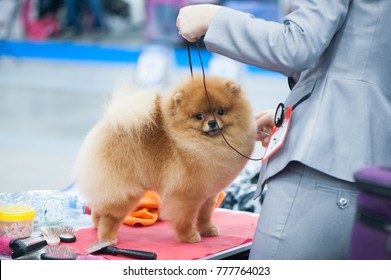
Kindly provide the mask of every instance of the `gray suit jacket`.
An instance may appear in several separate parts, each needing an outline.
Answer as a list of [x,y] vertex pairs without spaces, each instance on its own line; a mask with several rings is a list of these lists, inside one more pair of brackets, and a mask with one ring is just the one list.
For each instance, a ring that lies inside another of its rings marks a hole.
[[282,170],[291,161],[296,161],[342,180],[353,181],[353,175],[356,170],[369,165],[385,163],[391,159],[391,0],[303,0],[294,2],[291,13],[284,18],[283,23],[270,22],[255,18],[251,15],[223,7],[213,19],[204,40],[208,50],[230,57],[236,60],[262,68],[279,72],[289,77],[295,77],[298,81],[285,101],[285,105],[293,104],[306,94],[312,92],[311,96],[293,111],[291,127],[283,147],[273,155],[263,167],[265,172],[260,182]]

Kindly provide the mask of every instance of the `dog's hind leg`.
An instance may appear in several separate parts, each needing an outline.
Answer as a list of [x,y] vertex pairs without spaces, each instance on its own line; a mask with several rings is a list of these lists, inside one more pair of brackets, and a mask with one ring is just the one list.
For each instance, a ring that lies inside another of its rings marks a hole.
[[103,205],[100,205],[97,209],[93,209],[93,220],[94,224],[98,231],[98,237],[99,241],[107,240],[113,243],[117,243],[117,234],[120,226],[125,218],[129,213],[131,211],[135,209],[142,195],[129,197],[127,200],[119,201],[114,202],[116,203],[107,203]]

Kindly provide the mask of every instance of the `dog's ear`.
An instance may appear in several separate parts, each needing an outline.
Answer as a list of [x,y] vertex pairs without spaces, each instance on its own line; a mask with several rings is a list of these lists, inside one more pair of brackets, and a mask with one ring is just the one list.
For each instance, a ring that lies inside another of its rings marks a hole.
[[231,92],[235,94],[239,94],[241,91],[240,85],[239,85],[236,83],[232,81],[228,81],[226,84],[226,91]]
[[175,108],[180,105],[180,104],[182,100],[183,96],[182,92],[178,91],[180,92],[176,92],[173,96],[173,105],[174,105],[173,107]]

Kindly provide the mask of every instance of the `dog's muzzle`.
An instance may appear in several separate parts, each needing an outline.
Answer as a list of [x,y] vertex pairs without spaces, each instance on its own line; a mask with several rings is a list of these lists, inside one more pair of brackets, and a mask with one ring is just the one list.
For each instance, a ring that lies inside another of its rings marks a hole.
[[215,120],[209,120],[208,123],[208,125],[211,130],[216,129],[218,129],[217,121]]
[[210,120],[206,123],[208,124],[209,130],[204,133],[209,134],[207,135],[212,136],[220,132],[221,129],[220,128],[218,125],[218,124],[216,120]]

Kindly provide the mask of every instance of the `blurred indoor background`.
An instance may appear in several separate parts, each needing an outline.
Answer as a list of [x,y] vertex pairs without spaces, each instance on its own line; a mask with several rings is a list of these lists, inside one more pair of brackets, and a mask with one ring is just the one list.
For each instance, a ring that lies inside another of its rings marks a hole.
[[[286,1],[270,0],[246,1],[128,0],[0,0],[0,192],[13,192],[46,189],[63,189],[72,183],[72,166],[79,147],[85,135],[101,116],[108,97],[117,84],[133,83],[143,87],[157,86],[163,93],[183,77],[190,75],[186,44],[178,34],[175,23],[179,8],[187,4],[206,3],[217,3],[246,11],[269,20],[280,21],[287,11]],[[201,55],[207,75],[221,75],[237,80],[249,94],[255,112],[276,107],[278,103],[284,100],[289,90],[286,79],[281,75],[241,64],[217,55],[213,55],[205,49],[200,41]],[[195,73],[201,72],[196,46],[191,45]],[[253,155],[260,158],[264,150],[258,145]]]

